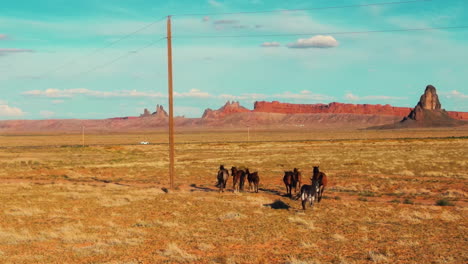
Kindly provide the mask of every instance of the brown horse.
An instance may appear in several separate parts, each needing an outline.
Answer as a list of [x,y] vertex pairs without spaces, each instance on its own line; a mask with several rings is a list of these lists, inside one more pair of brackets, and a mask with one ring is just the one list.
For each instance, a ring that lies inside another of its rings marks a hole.
[[283,178],[283,181],[286,187],[287,195],[287,196],[292,197],[292,188],[296,185],[294,177],[294,173],[291,171],[285,171],[285,174]]
[[317,193],[316,194],[317,202],[320,202],[322,198],[324,190],[327,185],[328,181],[327,177],[325,173],[319,171],[319,166],[314,166],[313,169],[313,174],[311,179],[312,181],[312,185],[314,185],[314,182],[318,182],[319,189]]
[[231,174],[233,178],[233,191],[236,192],[236,191],[239,192],[239,190],[243,190],[243,186],[245,181],[245,173],[243,170],[239,170],[235,167],[232,167],[231,170],[232,173]]
[[218,172],[217,177],[218,182],[217,185],[219,188],[219,192],[224,192],[224,190],[226,187],[227,181],[229,177],[229,173],[227,169],[224,168],[224,165],[220,165]]
[[297,188],[301,189],[302,179],[302,175],[300,171],[296,168],[294,168],[293,171],[294,175],[294,179],[296,183],[295,187],[294,185],[295,191],[297,194]]
[[249,191],[256,191],[254,192],[258,193],[258,188],[260,179],[258,173],[259,172],[255,172],[251,173],[250,172],[248,168],[246,168],[247,180],[248,178],[249,186]]

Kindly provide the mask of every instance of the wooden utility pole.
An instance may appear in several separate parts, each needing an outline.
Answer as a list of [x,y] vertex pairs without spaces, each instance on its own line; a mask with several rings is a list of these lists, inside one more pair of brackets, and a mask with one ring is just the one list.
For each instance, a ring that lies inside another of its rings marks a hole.
[[171,16],[167,16],[167,44],[168,66],[168,81],[169,115],[169,166],[170,188],[174,190],[174,175],[175,171],[174,166],[174,130],[173,107],[173,88],[172,65],[172,39],[171,28]]

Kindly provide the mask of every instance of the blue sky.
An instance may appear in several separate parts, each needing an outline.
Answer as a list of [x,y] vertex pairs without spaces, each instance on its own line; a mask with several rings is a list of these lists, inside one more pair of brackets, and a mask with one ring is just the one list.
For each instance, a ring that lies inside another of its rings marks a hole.
[[[392,2],[383,0],[312,0],[308,1],[244,0],[180,0],[176,1],[118,0],[84,0],[76,1],[54,0],[17,0],[3,2],[0,12],[0,119],[87,118],[101,118],[139,115],[145,107],[153,110],[157,104],[167,105],[166,48],[164,15],[173,14],[173,31],[175,114],[190,117],[200,117],[205,108],[218,108],[228,100],[240,101],[242,105],[252,109],[255,100],[278,101],[296,103],[326,103],[333,102],[383,104],[413,107],[428,84],[436,85],[443,107],[448,110],[468,111],[468,29],[352,34],[338,34],[344,32],[436,27],[468,26],[468,2],[464,0],[437,0],[388,5],[281,12],[221,15],[217,13],[312,8]],[[257,37],[217,38],[205,36],[248,35]],[[144,29],[110,46],[113,42],[147,25]],[[201,14],[188,16],[182,14]]]

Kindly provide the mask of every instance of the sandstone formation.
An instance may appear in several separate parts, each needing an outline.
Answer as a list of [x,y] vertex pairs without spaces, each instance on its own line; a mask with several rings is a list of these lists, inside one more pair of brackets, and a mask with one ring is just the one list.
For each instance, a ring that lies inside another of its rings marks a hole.
[[213,110],[209,108],[205,110],[202,116],[203,119],[210,119],[223,118],[228,115],[236,113],[248,112],[252,111],[240,105],[239,102],[230,102],[228,101],[224,106],[217,110]]
[[162,105],[157,105],[156,110],[152,115],[157,118],[168,118],[168,114],[164,109]]
[[417,104],[414,109],[412,109],[408,116],[404,118],[400,122],[393,124],[389,125],[385,125],[379,128],[387,129],[398,128],[425,127],[450,127],[459,126],[463,125],[468,124],[468,122],[455,119],[447,112],[442,108],[435,87],[431,85],[428,85],[425,90],[424,94],[420,98],[419,102]]
[[284,113],[288,114],[307,113],[334,113],[341,114],[345,113],[354,114],[371,114],[380,115],[405,116],[411,111],[411,108],[405,107],[394,107],[387,105],[355,104],[347,104],[334,102],[327,104],[299,104],[281,103],[277,101],[269,102],[262,101],[260,102],[255,102],[254,108],[254,112]]
[[148,117],[163,118],[167,118],[168,116],[168,114],[164,109],[162,105],[157,105],[156,107],[156,111],[152,113],[147,109],[145,107],[144,112],[144,113],[139,116],[141,117]]
[[144,113],[139,116],[141,117],[147,117],[151,116],[151,114],[149,110],[145,108],[144,111]]

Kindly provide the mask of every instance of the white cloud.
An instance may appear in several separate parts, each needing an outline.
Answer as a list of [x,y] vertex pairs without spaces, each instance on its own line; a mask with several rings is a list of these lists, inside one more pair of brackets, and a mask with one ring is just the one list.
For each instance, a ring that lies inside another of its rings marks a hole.
[[10,105],[0,103],[0,117],[17,117],[22,116],[25,114],[20,108],[14,107],[8,106]]
[[226,100],[246,100],[253,101],[260,100],[264,100],[268,98],[268,95],[262,94],[257,94],[253,93],[251,94],[234,95],[226,94],[222,94],[218,96],[220,98]]
[[277,42],[265,42],[261,44],[261,47],[277,47],[281,46],[281,44]]
[[223,19],[221,20],[217,20],[213,21],[213,24],[217,25],[224,24],[236,24],[240,22],[238,20],[228,19]]
[[[30,53],[34,52],[34,50],[28,49],[23,49],[7,48],[0,48],[0,55],[10,54],[15,53]],[[1,36],[0,34],[0,38],[1,40]]]
[[71,98],[77,96],[102,97],[104,98],[119,97],[167,97],[160,93],[139,92],[135,90],[127,91],[111,91],[113,92],[91,90],[83,88],[78,88],[76,89],[62,89],[64,90],[57,89],[35,90],[28,91],[21,93],[24,95],[41,97],[56,98]]
[[377,96],[373,95],[369,96],[358,96],[351,93],[347,93],[345,96],[345,99],[349,101],[369,100],[404,100],[409,99],[406,97],[402,97],[384,96]]
[[52,104],[60,104],[66,102],[63,100],[52,100]]
[[445,93],[445,96],[448,98],[466,99],[468,99],[468,95],[462,93],[456,90],[453,90],[447,93]]
[[323,101],[328,101],[333,99],[333,97],[325,95],[319,94],[314,94],[308,90],[304,90],[299,93],[297,93],[285,92],[281,94],[277,94],[273,95],[273,97],[283,99],[299,99],[304,100]]
[[174,92],[174,97],[186,97],[203,98],[208,98],[213,97],[212,95],[206,92],[203,92],[197,89],[192,89],[188,92],[181,93],[177,92]]
[[207,22],[210,21],[210,17],[208,16],[204,16],[202,20],[203,22]]
[[351,93],[347,93],[345,96],[345,100],[346,99],[350,101],[355,101],[359,100],[359,97]]
[[4,34],[0,34],[0,40],[8,38],[6,37],[8,36]]
[[334,37],[331,36],[317,35],[307,39],[298,39],[296,42],[286,45],[290,48],[329,48],[336,47],[340,44],[339,43]]
[[222,3],[215,0],[208,0],[209,5],[213,6],[214,7],[221,7],[222,5]]

